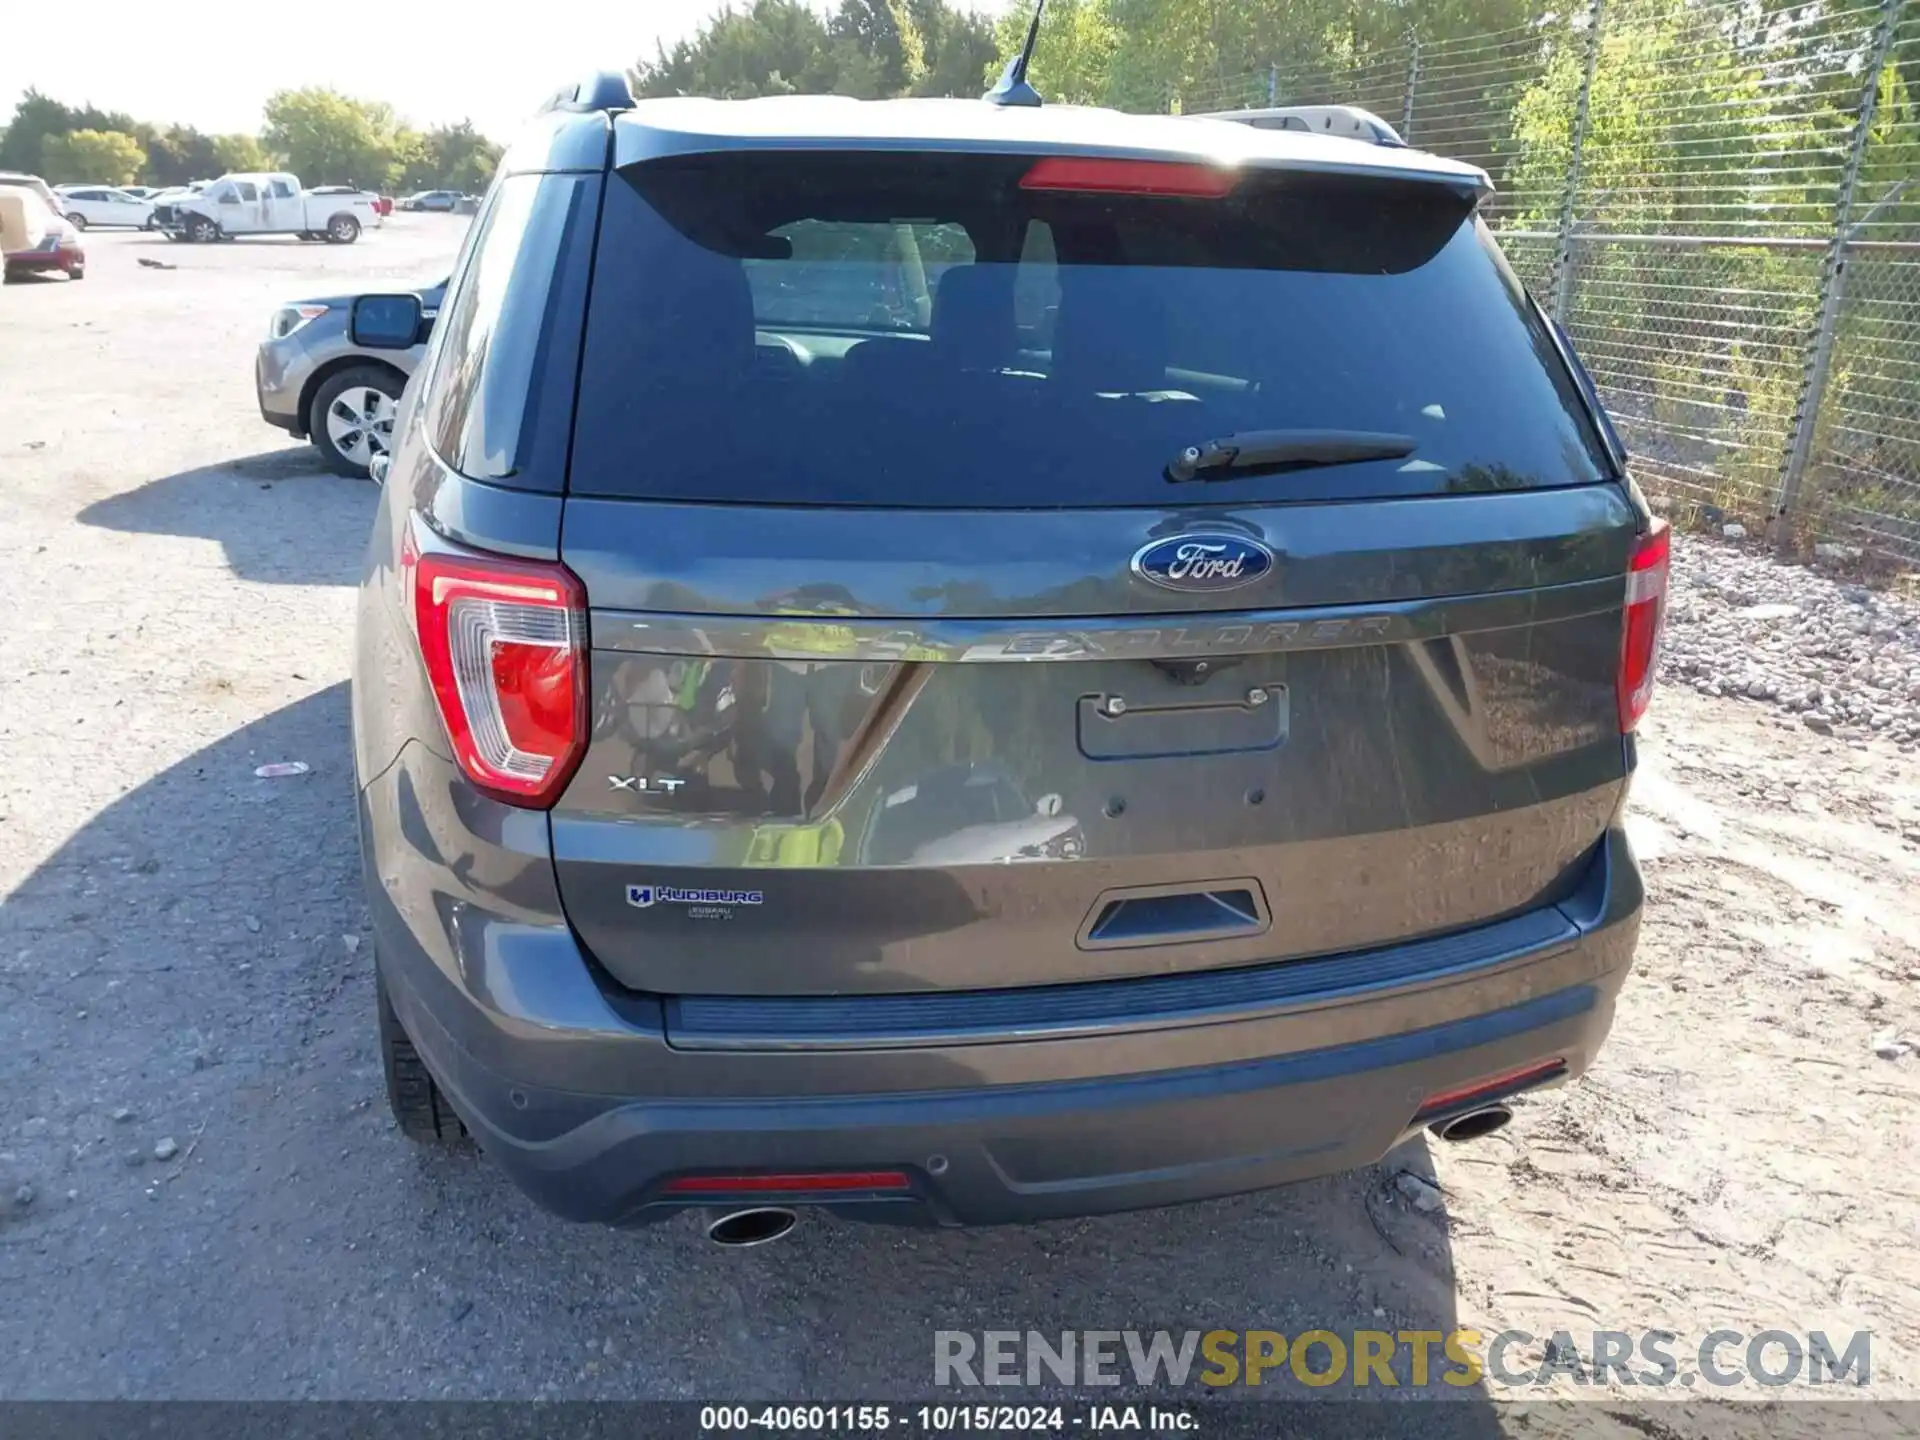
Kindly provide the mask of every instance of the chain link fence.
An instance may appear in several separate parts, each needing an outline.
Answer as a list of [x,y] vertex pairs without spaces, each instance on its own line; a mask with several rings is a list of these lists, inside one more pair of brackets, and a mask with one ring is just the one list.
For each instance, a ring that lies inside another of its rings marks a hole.
[[1628,445],[1643,489],[1670,506],[1717,525],[1736,521],[1796,552],[1825,540],[1907,563],[1920,562],[1920,0],[1753,5],[1749,0],[1588,0],[1576,10],[1507,31],[1436,43],[1409,36],[1398,45],[1215,77],[1186,86],[1167,105],[1188,114],[1275,104],[1359,104],[1395,124],[1413,144],[1485,167],[1497,187],[1483,212],[1519,275],[1570,330]]

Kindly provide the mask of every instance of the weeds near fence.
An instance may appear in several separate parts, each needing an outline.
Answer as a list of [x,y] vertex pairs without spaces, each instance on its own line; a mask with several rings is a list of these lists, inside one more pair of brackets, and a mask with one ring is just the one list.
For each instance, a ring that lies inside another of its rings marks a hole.
[[1358,103],[1400,127],[1413,144],[1482,165],[1497,185],[1483,212],[1521,278],[1569,329],[1617,421],[1643,487],[1674,505],[1737,518],[1792,550],[1831,537],[1904,562],[1920,561],[1920,0],[1755,5],[1748,0],[1593,0],[1567,13],[1470,39],[1331,49],[1310,64],[1276,64],[1198,81],[1152,103],[1188,113],[1287,103]]

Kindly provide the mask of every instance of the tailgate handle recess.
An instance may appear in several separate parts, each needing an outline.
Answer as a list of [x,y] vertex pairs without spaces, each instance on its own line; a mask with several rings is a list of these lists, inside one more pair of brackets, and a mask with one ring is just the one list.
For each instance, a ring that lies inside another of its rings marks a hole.
[[1142,887],[1105,892],[1095,903],[1076,941],[1080,948],[1090,950],[1243,938],[1264,934],[1270,927],[1270,916],[1260,884],[1251,878],[1222,881]]

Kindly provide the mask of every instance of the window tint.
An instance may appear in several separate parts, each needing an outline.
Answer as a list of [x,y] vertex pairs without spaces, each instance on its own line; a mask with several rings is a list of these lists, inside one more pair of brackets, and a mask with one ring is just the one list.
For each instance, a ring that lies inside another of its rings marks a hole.
[[[1464,195],[1435,184],[1343,175],[1250,173],[1224,198],[1190,199],[1023,189],[1028,160],[1001,156],[731,154],[645,163],[609,178],[582,373],[570,488],[579,493],[767,503],[989,507],[1229,504],[1591,483],[1612,473],[1565,363]],[[1407,435],[1415,445],[1407,457],[1237,476],[1230,485],[1168,484],[1167,465],[1186,448],[1247,431],[1332,429]]]
[[471,237],[469,257],[436,322],[438,344],[424,422],[439,457],[461,473],[484,480],[516,478],[534,488],[561,488],[598,182],[597,175],[515,175],[498,184]]
[[258,192],[256,186],[250,182],[236,182],[236,186],[240,199],[244,202],[250,203],[258,200]]
[[291,198],[295,193],[292,186],[284,180],[276,180],[271,183],[271,193],[278,198]]
[[805,219],[771,230],[775,250],[788,250],[778,258],[747,258],[743,262],[758,322],[768,325],[895,332],[928,330],[934,288],[947,268],[974,260],[973,246],[965,230],[956,225],[913,222],[859,223]]
[[213,198],[217,204],[237,203],[239,197],[233,185],[216,187],[213,193]]

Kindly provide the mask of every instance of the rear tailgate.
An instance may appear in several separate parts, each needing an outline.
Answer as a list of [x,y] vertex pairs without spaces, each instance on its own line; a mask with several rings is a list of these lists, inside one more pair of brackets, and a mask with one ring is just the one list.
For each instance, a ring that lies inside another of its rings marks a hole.
[[[1619,803],[1628,764],[1615,710],[1624,568],[1639,520],[1545,331],[1458,191],[1434,184],[1322,176],[1250,176],[1188,198],[1035,187],[1029,161],[993,156],[726,156],[635,166],[609,182],[591,302],[562,550],[592,606],[593,742],[551,821],[563,899],[580,937],[620,983],[668,994],[815,994],[1038,985],[1216,967],[1365,947],[1482,922],[1550,899],[1573,881]],[[1405,455],[1317,467],[1302,461],[1175,484],[1181,450],[1216,438],[1307,430],[1407,437]]]

